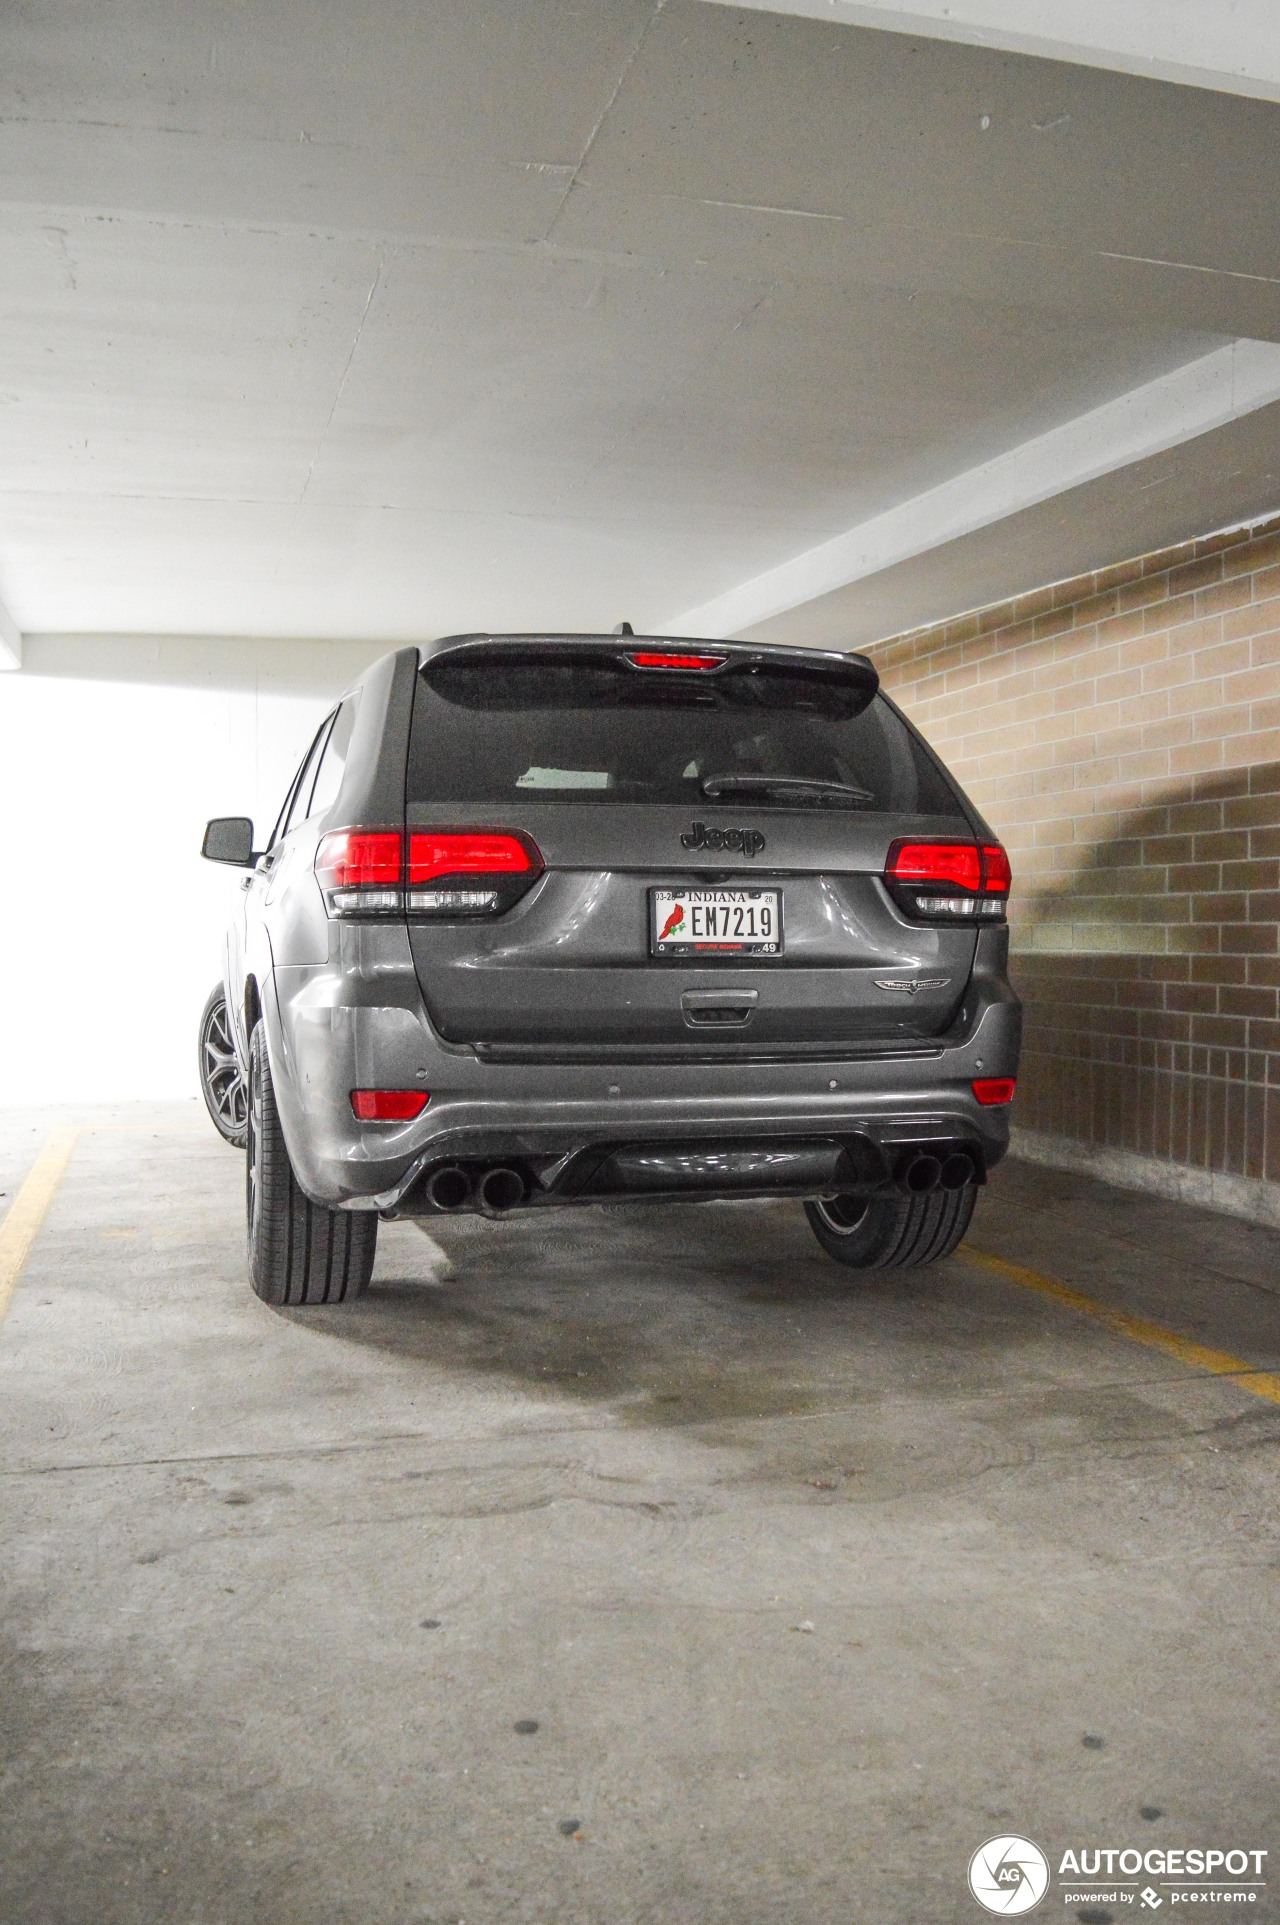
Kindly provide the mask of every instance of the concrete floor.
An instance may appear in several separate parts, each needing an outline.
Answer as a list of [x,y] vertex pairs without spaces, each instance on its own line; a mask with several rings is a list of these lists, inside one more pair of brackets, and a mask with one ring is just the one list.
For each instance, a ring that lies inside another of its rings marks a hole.
[[[1275,1740],[1279,1408],[965,1261],[852,1287],[789,1204],[599,1210],[511,1221],[387,1227],[371,1296],[351,1310],[274,1313],[253,1298],[242,1275],[241,1164],[191,1106],[91,1113],[0,1332],[5,1471],[0,1918],[7,1925],[577,1925],[919,1925],[981,1918],[964,1882],[970,1853],[995,1832],[1024,1832],[1047,1849],[1210,1845],[1280,1853]],[[1037,1168],[1007,1164],[982,1200],[971,1241],[1263,1366],[1279,1365],[1280,1235]],[[2,1211],[54,1118],[8,1115],[0,1129]],[[1106,1918],[1065,1896],[1055,1880],[1041,1916]],[[1274,1884],[1246,1913],[1275,1919]]]

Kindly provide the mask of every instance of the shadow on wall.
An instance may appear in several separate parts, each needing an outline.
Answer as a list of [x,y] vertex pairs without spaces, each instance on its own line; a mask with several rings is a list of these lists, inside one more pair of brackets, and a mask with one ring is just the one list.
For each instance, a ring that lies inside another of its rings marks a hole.
[[1196,776],[1188,788],[1120,818],[1118,834],[1097,846],[1070,886],[1033,897],[1015,934],[1014,976],[1026,1003],[1026,1038],[1018,1122],[1095,1146],[1130,1150],[1225,1174],[1280,1181],[1280,763]]

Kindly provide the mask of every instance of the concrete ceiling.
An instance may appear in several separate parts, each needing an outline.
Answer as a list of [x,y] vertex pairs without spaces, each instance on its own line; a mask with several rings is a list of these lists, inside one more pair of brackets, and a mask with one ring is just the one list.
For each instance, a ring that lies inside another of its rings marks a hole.
[[1280,12],[1272,0],[717,0],[740,9],[751,8],[958,41],[1280,101]]
[[[735,627],[858,643],[895,628],[1280,505],[1270,407],[1280,394],[1280,107],[1265,99],[846,23],[687,0],[379,0],[356,9],[342,0],[124,0],[106,10],[71,0],[33,0],[0,19],[0,593],[20,631],[408,639],[465,628],[681,627],[689,612],[733,605]],[[1094,424],[1092,461],[1063,473],[1058,510],[1008,487],[963,528],[926,507],[1084,419]],[[802,568],[791,603],[778,601],[777,571],[834,543],[864,558],[843,580]],[[1192,364],[1216,370],[1227,400],[1202,415],[1183,405]],[[914,551],[854,538],[905,513]],[[1147,438],[1125,435],[1139,406]]]

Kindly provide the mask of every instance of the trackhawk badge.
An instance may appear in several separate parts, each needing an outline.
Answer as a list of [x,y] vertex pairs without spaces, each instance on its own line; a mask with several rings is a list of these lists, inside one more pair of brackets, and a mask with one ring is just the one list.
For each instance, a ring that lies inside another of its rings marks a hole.
[[918,978],[914,979],[896,978],[874,979],[874,985],[880,989],[905,993],[913,997],[923,990],[944,988],[950,983],[951,977],[943,978]]
[[752,858],[766,847],[766,836],[758,830],[745,828],[720,829],[695,821],[690,831],[683,833],[680,838],[683,846],[689,850],[732,850]]

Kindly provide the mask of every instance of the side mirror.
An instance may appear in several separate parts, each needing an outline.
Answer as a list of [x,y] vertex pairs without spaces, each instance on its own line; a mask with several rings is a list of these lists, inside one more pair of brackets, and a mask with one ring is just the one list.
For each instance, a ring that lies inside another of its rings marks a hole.
[[253,868],[255,858],[253,847],[253,823],[249,817],[216,818],[208,822],[203,839],[201,853],[204,858],[216,862],[246,868]]

